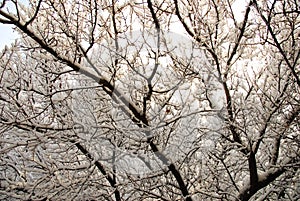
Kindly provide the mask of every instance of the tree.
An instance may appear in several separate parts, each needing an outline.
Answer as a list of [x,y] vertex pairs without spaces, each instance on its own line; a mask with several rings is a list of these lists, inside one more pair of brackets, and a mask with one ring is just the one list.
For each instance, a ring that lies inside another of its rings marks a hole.
[[[300,99],[299,95],[300,37],[299,2],[277,0],[271,1],[231,1],[204,0],[200,1],[171,0],[159,1],[85,1],[31,0],[25,3],[3,0],[0,7],[0,22],[13,25],[20,34],[20,40],[2,51],[0,84],[1,126],[1,176],[0,199],[49,200],[66,199],[141,200],[299,200],[299,125]],[[244,8],[242,12],[235,10],[238,5]]]

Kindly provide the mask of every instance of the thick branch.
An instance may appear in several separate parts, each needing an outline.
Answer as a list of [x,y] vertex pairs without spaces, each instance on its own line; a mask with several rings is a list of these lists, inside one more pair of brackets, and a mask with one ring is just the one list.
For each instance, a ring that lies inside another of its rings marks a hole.
[[151,139],[149,139],[148,142],[151,148],[154,153],[164,164],[165,166],[166,164],[168,168],[171,173],[172,173],[176,180],[178,184],[183,196],[184,196],[186,201],[192,201],[192,199],[189,194],[187,187],[179,171],[176,167],[175,164],[171,163],[170,162],[159,150],[156,145],[155,145]]
[[[95,161],[95,165],[98,169],[105,177],[110,184],[113,189],[114,187],[114,191],[115,197],[117,201],[121,201],[120,193],[118,189],[116,187],[116,182],[114,178],[107,173],[104,167],[99,161]],[[72,144],[73,142],[77,148],[88,158],[92,161],[94,160],[94,159],[87,149],[80,144],[81,143],[74,141],[76,140],[71,140]]]
[[151,0],[147,0],[148,7],[151,13],[151,15],[155,25],[155,27],[158,31],[160,30],[160,26],[159,21],[154,10],[153,5]]
[[250,176],[250,186],[255,187],[257,185],[258,179],[257,167],[256,162],[255,153],[254,153],[251,151],[249,155],[248,161]]
[[241,190],[239,195],[238,197],[240,201],[247,201],[259,190],[265,187],[275,180],[276,179],[286,171],[286,169],[282,168],[278,168],[276,169],[270,169],[269,171],[259,175],[258,178],[258,179],[255,185],[251,185],[251,180],[250,183],[248,185],[246,184],[245,188]]

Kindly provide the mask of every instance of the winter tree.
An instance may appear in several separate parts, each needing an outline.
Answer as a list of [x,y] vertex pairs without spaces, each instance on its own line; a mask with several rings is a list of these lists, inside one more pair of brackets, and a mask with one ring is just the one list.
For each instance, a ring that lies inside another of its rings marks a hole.
[[0,199],[5,200],[207,200],[299,200],[300,190],[299,159],[300,149],[299,124],[300,102],[300,7],[299,1],[275,0],[270,1],[256,0],[210,0],[190,1],[186,0],[108,1],[23,0],[1,0],[0,5],[0,23],[12,25],[20,37],[14,44],[2,50],[0,64]]

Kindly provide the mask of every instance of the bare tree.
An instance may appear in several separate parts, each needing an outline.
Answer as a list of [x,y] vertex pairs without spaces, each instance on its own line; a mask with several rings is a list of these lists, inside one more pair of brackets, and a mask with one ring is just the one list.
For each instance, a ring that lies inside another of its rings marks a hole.
[[70,200],[94,199],[108,200],[299,200],[299,144],[300,80],[299,76],[300,54],[299,3],[295,1],[222,1],[212,0],[190,1],[185,0],[137,1],[85,1],[31,0],[25,3],[3,0],[0,7],[0,22],[13,25],[20,34],[20,39],[14,44],[4,49],[1,54],[0,95],[1,127],[0,148],[1,158],[0,199],[49,200],[65,199]]

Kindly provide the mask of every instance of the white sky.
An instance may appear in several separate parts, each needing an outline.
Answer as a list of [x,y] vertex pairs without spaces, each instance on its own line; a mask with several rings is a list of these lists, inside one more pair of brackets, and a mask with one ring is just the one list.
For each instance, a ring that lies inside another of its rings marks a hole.
[[13,30],[11,25],[8,25],[0,24],[0,52],[5,46],[6,45],[10,46],[9,45],[14,42],[14,41],[18,36],[18,34]]
[[[6,46],[4,45],[10,46],[10,44],[14,42],[19,36],[16,31],[15,31],[11,28],[13,27],[12,25],[2,24],[0,22],[0,52]],[[1,8],[4,9],[5,11],[9,10],[11,12],[15,12],[15,10],[16,10],[14,5],[11,1],[7,1],[5,5],[5,8]],[[25,5],[29,5],[28,0],[18,0],[18,3],[21,3]]]
[[[7,25],[3,24],[0,23],[0,52],[6,45],[10,46],[11,42],[12,44],[17,37],[18,39],[18,34],[13,30],[11,25]],[[235,16],[238,21],[242,21],[243,19],[243,12],[245,9],[246,4],[245,0],[238,0],[233,4],[232,9],[237,12],[235,12]],[[182,27],[179,29],[177,26],[175,30],[180,30],[179,32],[182,32]],[[20,0],[20,2],[27,4],[26,0]],[[174,31],[176,32],[178,31]]]

